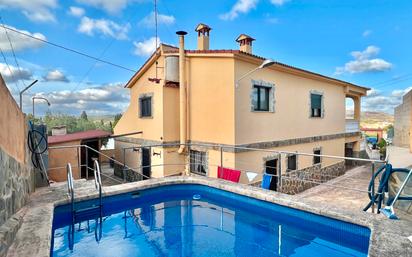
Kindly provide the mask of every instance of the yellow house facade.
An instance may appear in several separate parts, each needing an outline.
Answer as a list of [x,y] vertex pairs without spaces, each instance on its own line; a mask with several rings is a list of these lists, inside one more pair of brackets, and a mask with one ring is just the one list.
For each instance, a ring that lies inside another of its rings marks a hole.
[[[308,171],[312,168],[317,169],[344,170],[344,164],[341,159],[337,159],[289,154],[282,156],[265,150],[276,150],[342,156],[348,155],[355,156],[359,153],[360,132],[359,134],[360,100],[367,92],[366,88],[273,61],[270,66],[260,69],[255,69],[266,59],[252,54],[252,38],[243,34],[236,40],[240,45],[240,50],[209,50],[210,27],[201,23],[196,29],[198,39],[198,50],[184,50],[184,33],[179,32],[180,44],[178,48],[162,44],[125,86],[130,90],[130,105],[114,129],[115,134],[123,134],[139,131],[143,133],[127,137],[116,138],[116,158],[125,162],[130,167],[152,166],[142,172],[154,177],[163,177],[190,171],[196,173],[213,177],[217,176],[218,166],[227,167],[241,171],[240,183],[256,183],[263,179],[261,175],[266,172],[287,175],[301,170]],[[345,120],[346,98],[352,98],[355,107],[353,120]],[[251,180],[246,174],[249,170],[260,174]],[[135,146],[144,146],[145,152]],[[259,151],[246,148],[263,149]],[[190,143],[190,147],[183,144]]]

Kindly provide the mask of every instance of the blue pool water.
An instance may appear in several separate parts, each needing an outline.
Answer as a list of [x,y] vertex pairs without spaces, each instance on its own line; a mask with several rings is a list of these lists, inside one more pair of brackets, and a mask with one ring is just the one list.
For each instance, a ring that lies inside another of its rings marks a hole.
[[[95,231],[98,214],[91,212],[78,217],[81,221],[74,226],[73,251],[69,247],[69,229],[71,222],[70,205],[56,207],[53,222],[52,256],[145,256],[264,256],[334,256],[338,257],[349,256],[367,256],[370,233],[368,228],[254,199],[201,185],[175,185],[161,187],[103,198],[103,217],[101,238],[98,242],[99,228]],[[97,200],[76,203],[76,209],[88,207],[97,204]]]

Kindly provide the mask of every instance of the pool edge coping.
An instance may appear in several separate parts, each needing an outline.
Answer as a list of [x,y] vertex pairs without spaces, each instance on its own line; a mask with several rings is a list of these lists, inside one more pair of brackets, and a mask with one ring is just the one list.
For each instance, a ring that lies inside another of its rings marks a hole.
[[[307,199],[299,199],[299,195],[288,195],[255,187],[238,184],[213,178],[194,176],[178,176],[174,177],[159,178],[106,187],[103,188],[103,196],[110,196],[162,186],[180,184],[195,184],[207,186],[257,199],[287,207],[355,224],[369,228],[371,232],[369,244],[369,256],[387,257],[392,256],[408,256],[408,252],[412,252],[412,243],[407,238],[409,232],[412,236],[412,229],[404,231],[406,223],[401,220],[395,221],[386,219],[383,215],[379,215],[363,212],[346,211]],[[51,246],[53,215],[55,207],[69,203],[69,199],[66,192],[67,188],[65,183],[59,183],[54,186],[40,189],[30,196],[30,202],[23,208],[25,213],[13,244],[9,247],[7,256],[49,256]],[[94,187],[93,181],[77,180],[75,184],[76,191],[75,198],[77,202],[96,198],[98,194]]]

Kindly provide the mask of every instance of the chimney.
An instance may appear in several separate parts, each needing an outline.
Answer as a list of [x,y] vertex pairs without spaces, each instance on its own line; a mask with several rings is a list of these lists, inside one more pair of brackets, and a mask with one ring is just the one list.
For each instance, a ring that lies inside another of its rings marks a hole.
[[198,50],[209,50],[209,33],[211,29],[208,25],[201,23],[199,24],[198,24],[195,30],[197,33],[198,31]]
[[177,31],[176,33],[179,38],[179,99],[180,121],[180,146],[178,152],[180,155],[184,152],[186,141],[186,135],[187,115],[186,104],[187,106],[186,97],[186,85],[185,62],[185,51],[184,36],[188,33],[184,31]]
[[66,126],[62,125],[63,126],[56,126],[52,127],[52,136],[65,135],[67,134],[67,130]]
[[252,54],[252,41],[256,40],[255,39],[245,34],[241,34],[236,40],[240,45],[240,51],[247,53]]

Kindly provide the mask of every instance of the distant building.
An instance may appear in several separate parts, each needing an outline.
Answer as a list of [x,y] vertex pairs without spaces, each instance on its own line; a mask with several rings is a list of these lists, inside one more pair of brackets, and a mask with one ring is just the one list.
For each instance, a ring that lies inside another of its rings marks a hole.
[[[48,144],[49,148],[48,153],[48,175],[50,180],[58,182],[65,181],[67,177],[66,168],[67,163],[71,163],[72,166],[73,178],[78,179],[88,177],[88,175],[93,176],[93,158],[103,158],[96,152],[101,150],[101,138],[107,138],[112,133],[100,130],[91,130],[67,134],[63,133],[64,131],[60,126],[60,129],[53,129],[51,133],[58,133],[48,137]],[[75,147],[71,147],[65,148],[65,146],[77,146],[79,145],[86,145],[95,150],[97,151],[92,150],[84,147],[79,148]],[[57,149],[53,149],[53,147],[61,147]],[[79,169],[78,165],[81,165],[81,169]],[[104,161],[106,160],[99,159],[99,161]],[[87,165],[90,169],[86,169]],[[88,170],[88,174],[86,175],[87,170]]]
[[401,147],[408,148],[412,151],[411,133],[412,115],[412,90],[403,96],[402,102],[399,106],[395,107],[394,118],[394,132],[393,145]]
[[[231,146],[240,146],[321,154],[357,156],[360,150],[360,129],[359,125],[361,97],[366,95],[368,88],[363,87],[278,62],[268,67],[254,72],[237,82],[242,76],[262,64],[265,59],[251,52],[254,39],[242,33],[236,40],[240,46],[240,50],[209,50],[209,37],[210,27],[200,23],[196,30],[198,38],[198,50],[185,50],[181,34],[180,39],[180,48],[162,44],[129,81],[126,86],[130,91],[130,105],[114,128],[115,134],[123,134],[135,131],[144,131],[139,135],[116,138],[116,159],[123,160],[132,168],[152,164],[153,168],[142,171],[154,177],[160,177],[172,175],[188,169],[195,174],[217,177],[220,154],[218,145],[225,145],[223,152],[225,162],[223,166],[244,171],[283,173],[315,167],[343,169],[341,160],[290,155],[279,161],[279,156],[270,153],[233,150]],[[352,98],[354,102],[354,119],[345,120],[346,98]],[[202,143],[210,146],[183,148],[169,145],[179,143]],[[126,152],[121,149],[137,145],[145,146],[142,151]],[[239,182],[249,183],[247,176],[243,172]],[[166,165],[189,162],[189,165]],[[274,168],[269,171],[266,167]]]

